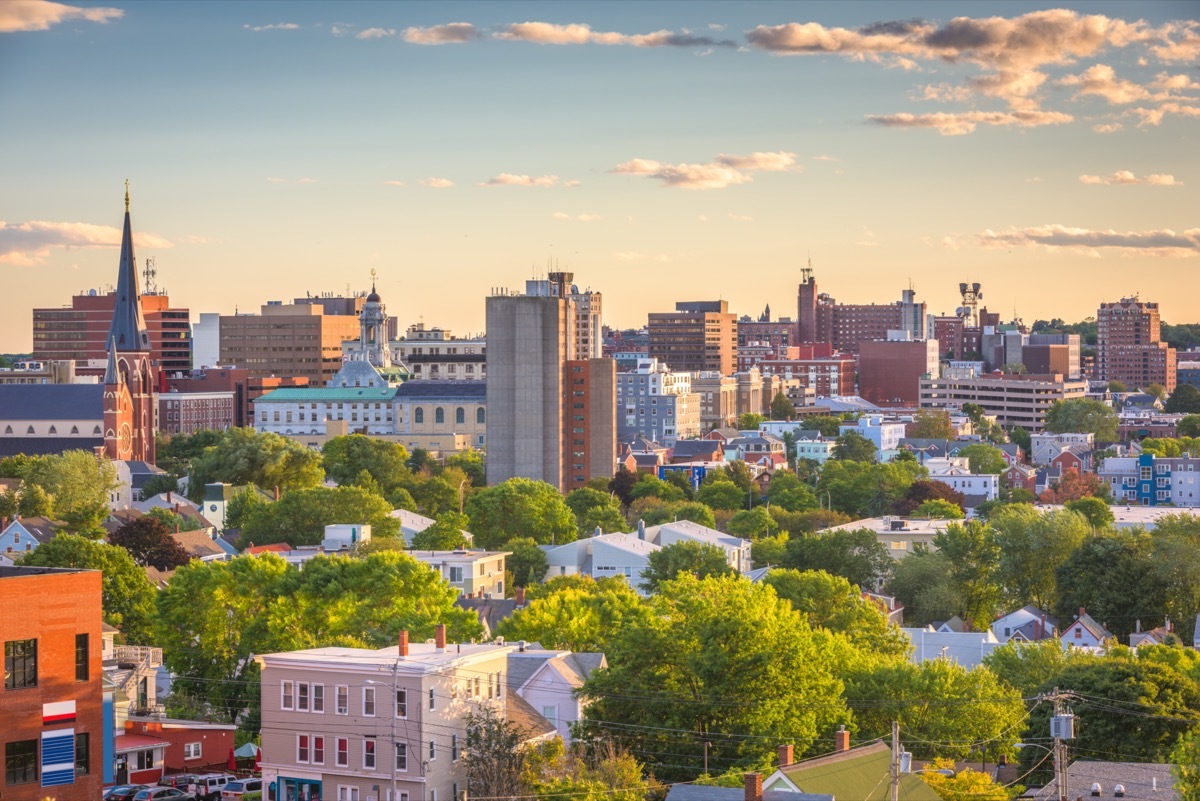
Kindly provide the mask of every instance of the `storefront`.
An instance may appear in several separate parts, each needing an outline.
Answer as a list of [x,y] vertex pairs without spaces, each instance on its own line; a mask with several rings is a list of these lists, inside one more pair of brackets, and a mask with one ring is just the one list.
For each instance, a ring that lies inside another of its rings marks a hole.
[[318,780],[300,779],[280,776],[272,786],[274,793],[272,801],[322,801],[322,782]]

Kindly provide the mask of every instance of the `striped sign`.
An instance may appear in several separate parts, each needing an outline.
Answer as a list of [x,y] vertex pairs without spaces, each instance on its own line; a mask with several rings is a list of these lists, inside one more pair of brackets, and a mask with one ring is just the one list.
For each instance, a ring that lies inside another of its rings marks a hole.
[[41,786],[46,787],[73,784],[75,777],[75,733],[73,728],[43,732],[41,739],[41,769],[42,777]]
[[74,721],[76,717],[76,704],[74,700],[48,703],[43,703],[43,725]]

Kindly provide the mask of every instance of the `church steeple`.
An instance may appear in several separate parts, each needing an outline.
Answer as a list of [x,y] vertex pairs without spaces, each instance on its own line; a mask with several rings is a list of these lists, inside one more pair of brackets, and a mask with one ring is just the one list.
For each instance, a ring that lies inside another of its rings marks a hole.
[[108,338],[119,352],[149,352],[151,348],[147,330],[144,324],[138,283],[136,261],[132,239],[129,205],[128,181],[126,180],[125,211],[119,270],[114,312]]
[[106,385],[115,385],[120,383],[121,377],[117,365],[115,345],[110,337],[107,352],[107,363],[106,370],[103,382]]

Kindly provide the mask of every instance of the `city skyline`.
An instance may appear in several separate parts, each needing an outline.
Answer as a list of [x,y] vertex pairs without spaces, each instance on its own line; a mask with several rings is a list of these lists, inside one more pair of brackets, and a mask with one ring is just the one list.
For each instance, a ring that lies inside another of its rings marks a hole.
[[892,303],[911,283],[932,314],[954,311],[959,281],[981,281],[989,308],[1009,317],[1082,319],[1126,295],[1159,302],[1165,322],[1195,322],[1200,301],[1196,130],[1200,122],[1200,25],[1188,3],[446,3],[58,3],[22,0],[0,6],[0,104],[10,122],[0,133],[6,159],[0,209],[0,272],[5,287],[0,352],[30,350],[32,307],[68,305],[72,294],[110,284],[118,258],[124,179],[130,179],[137,255],[153,258],[175,305],[226,314],[314,292],[367,290],[375,267],[380,295],[402,328],[419,320],[463,333],[483,330],[485,296],[557,266],[605,296],[605,322],[621,327],[645,325],[648,312],[672,310],[677,300],[725,299],[737,314],[794,316],[800,271],[810,257],[820,289],[847,303]]

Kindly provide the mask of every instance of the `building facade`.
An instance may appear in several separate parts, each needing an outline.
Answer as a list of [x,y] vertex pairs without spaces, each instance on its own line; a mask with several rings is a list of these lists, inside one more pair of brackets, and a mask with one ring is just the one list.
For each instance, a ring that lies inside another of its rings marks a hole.
[[222,315],[220,319],[220,361],[222,365],[246,369],[253,377],[301,377],[318,386],[326,384],[342,367],[342,342],[357,338],[360,328],[359,314],[329,314],[323,304],[303,301],[315,299],[297,299],[296,303],[285,305],[279,302],[272,302],[262,306],[259,314]]
[[434,380],[482,380],[486,378],[486,338],[482,336],[461,338],[454,336],[449,330],[436,327],[427,329],[422,322],[409,327],[404,338],[391,343],[391,351],[396,359],[407,366],[414,378]]
[[678,439],[697,437],[701,434],[700,397],[691,390],[692,374],[684,372],[673,372],[657,360],[651,358],[639,361],[636,371],[617,373],[617,438],[624,444],[640,436],[671,448]]
[[648,355],[667,365],[671,370],[692,372],[715,371],[728,376],[736,370],[738,326],[736,316],[728,311],[728,301],[677,302],[675,312],[650,313],[648,319]]
[[[118,298],[118,291],[102,293],[93,290],[72,297],[70,307],[33,309],[33,358],[39,361],[70,360],[84,366],[91,360],[102,362],[107,356],[107,336]],[[170,371],[186,371],[192,368],[192,344],[189,309],[173,307],[167,294],[142,294],[141,298],[150,345],[150,359],[160,369]]]
[[913,339],[924,339],[926,330],[926,303],[915,301],[915,291],[911,289],[902,290],[902,299],[891,304],[840,304],[828,294],[820,293],[810,270],[806,270],[798,291],[798,328],[799,343],[830,343],[835,350],[857,354],[862,341],[886,339],[888,330],[908,331]]
[[973,403],[983,407],[987,415],[994,415],[998,423],[1007,428],[1019,426],[1030,432],[1039,432],[1043,429],[1047,410],[1056,401],[1085,397],[1087,381],[1065,379],[1059,374],[1046,376],[1030,375],[986,375],[921,379],[920,407],[959,410],[965,403]]
[[923,377],[936,378],[940,375],[938,342],[934,340],[893,339],[862,341],[859,355],[858,372],[859,385],[858,394],[866,400],[881,406],[895,405],[915,406],[920,400],[920,382]]
[[167,392],[158,395],[158,431],[169,435],[192,434],[201,430],[224,430],[236,426],[237,397],[233,391],[215,392]]
[[1200,506],[1200,457],[1161,457],[1144,453],[1134,457],[1112,457],[1104,459],[1097,472],[1102,480],[1109,485],[1112,496],[1117,503],[1147,506],[1168,506],[1191,507]]
[[571,359],[565,363],[564,390],[568,393],[564,405],[563,441],[564,487],[567,491],[581,487],[592,478],[609,478],[616,471],[617,415],[617,375],[615,362],[609,358]]
[[698,396],[700,408],[700,422],[702,429],[707,430],[717,427],[726,427],[734,425],[738,418],[738,393],[737,378],[714,371],[705,371],[692,374],[691,383],[692,391]]
[[1161,340],[1161,325],[1157,303],[1141,302],[1137,297],[1123,298],[1117,303],[1102,303],[1097,314],[1098,340],[1097,357],[1097,377],[1103,381],[1121,381],[1131,389],[1143,389],[1153,382],[1162,385],[1168,393],[1174,391],[1177,377],[1176,351]]

